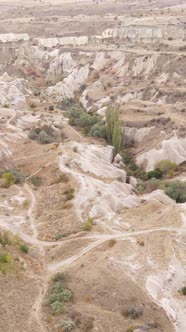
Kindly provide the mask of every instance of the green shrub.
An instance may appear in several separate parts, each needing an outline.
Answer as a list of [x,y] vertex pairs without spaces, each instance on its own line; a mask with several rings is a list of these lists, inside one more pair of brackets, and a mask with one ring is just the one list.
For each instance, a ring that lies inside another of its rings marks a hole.
[[17,181],[16,180],[13,174],[11,173],[13,172],[7,172],[3,173],[3,176],[2,176],[5,182],[5,186],[8,188],[13,184]]
[[28,253],[29,251],[29,247],[27,245],[23,244],[24,245],[20,245],[20,250],[24,253]]
[[118,242],[114,239],[112,239],[108,241],[109,248],[110,247],[112,247]]
[[153,171],[149,171],[147,174],[147,178],[150,179],[154,178],[158,179],[162,178],[163,174],[163,171],[159,168],[155,168]]
[[64,237],[64,234],[60,233],[55,235],[55,240],[57,241]]
[[83,231],[91,231],[93,226],[93,218],[89,217],[88,217],[87,221],[84,222],[81,228]]
[[64,291],[59,294],[60,296],[60,301],[67,302],[72,298],[72,292],[70,290],[66,289],[64,289]]
[[37,128],[35,128],[29,132],[28,137],[28,138],[32,140],[36,140],[40,143],[43,144],[47,144],[51,143],[55,141],[55,140],[56,139],[45,131],[49,131],[49,129],[47,128],[43,129]]
[[186,296],[186,286],[184,286],[181,290],[182,295]]
[[41,133],[41,128],[34,128],[33,131],[34,132],[39,135],[40,131]]
[[33,102],[30,103],[30,108],[33,108],[31,109],[36,108],[36,104]]
[[75,119],[81,118],[79,117],[86,112],[83,107],[79,104],[76,104],[71,108],[70,113],[70,117],[73,117]]
[[66,175],[64,174],[60,174],[57,179],[56,183],[62,183],[67,182],[68,179]]
[[12,256],[6,253],[1,253],[0,256],[0,263],[8,263],[12,262]]
[[[123,161],[126,166],[127,174],[129,176],[133,176],[142,180],[142,181],[146,181],[147,179],[147,174],[143,169],[143,168],[137,165],[134,159],[129,155],[127,151],[123,151],[121,154],[122,158]],[[142,187],[141,188],[142,190]]]
[[107,127],[104,125],[103,125],[99,122],[97,123],[91,128],[90,135],[93,137],[95,137],[107,139]]
[[55,293],[53,295],[53,293],[48,297],[47,302],[47,304],[52,304],[58,301],[59,302],[60,301],[60,297],[59,294]]
[[28,208],[30,203],[29,200],[24,200],[23,204],[23,208],[27,209]]
[[51,307],[52,309],[54,314],[60,314],[64,312],[64,307],[63,303],[62,303],[58,301],[57,301],[53,303],[52,302]]
[[69,115],[69,124],[83,128],[87,128],[86,131],[89,129],[100,120],[99,116],[92,115],[87,113],[85,109],[79,104],[75,104],[71,109]]
[[131,157],[127,152],[128,151],[124,151],[121,153],[122,159],[125,165],[128,165],[130,162],[132,158]]
[[54,294],[58,294],[64,291],[65,289],[62,285],[62,283],[58,281],[58,282],[55,283],[52,287],[52,293]]
[[145,190],[145,185],[143,183],[139,183],[136,188],[139,193],[143,193]]
[[144,181],[147,179],[147,175],[145,171],[139,166],[136,164],[134,160],[130,160],[132,161],[128,164],[127,169],[127,175],[129,176],[133,176],[140,179]]
[[28,133],[28,138],[32,140],[38,140],[38,134],[33,130]]
[[54,287],[53,285],[52,289],[52,293],[49,297],[47,301],[48,304],[51,304],[57,301],[58,302],[68,302],[72,297],[72,292],[70,290],[66,289],[64,289],[61,285],[58,285]]
[[86,136],[88,136],[89,132],[89,128],[88,127],[84,127],[82,131],[82,133]]
[[53,142],[53,138],[49,135],[43,130],[41,130],[38,136],[38,141],[42,144],[48,144]]
[[128,332],[132,332],[138,327],[135,326],[131,326],[125,331]]
[[65,201],[72,200],[74,197],[74,190],[75,189],[71,188],[69,189],[64,192],[66,196],[65,199]]
[[75,323],[71,320],[61,320],[59,326],[59,328],[61,328],[63,332],[68,332],[74,329],[75,327]]
[[65,277],[64,278],[64,273],[62,272],[57,273],[53,278],[54,283],[55,282],[64,281]]
[[157,190],[160,186],[160,180],[155,178],[153,178],[143,183],[145,187],[145,192],[148,193],[153,192],[151,191]]
[[6,253],[0,253],[0,273],[1,271],[4,275],[5,274],[9,271],[13,270],[14,268],[14,263],[13,258],[10,254]]
[[35,186],[38,187],[42,184],[42,180],[41,177],[37,176],[34,176],[30,178],[31,183]]
[[13,175],[15,179],[15,183],[23,183],[25,180],[27,176],[23,174],[19,171],[15,169],[11,169],[10,171]]
[[11,244],[11,240],[7,232],[1,233],[0,231],[0,245],[1,243],[2,247],[6,247],[6,246]]
[[167,195],[178,203],[182,203],[186,202],[186,183],[180,181],[176,181],[174,182],[167,182],[164,186],[164,190],[166,194]]
[[164,175],[168,175],[170,171],[171,172],[174,172],[177,166],[176,163],[172,162],[168,160],[164,160],[160,161],[160,162],[156,164],[156,168],[159,168],[162,172]]
[[64,288],[64,274],[62,273],[57,273],[54,277],[52,281],[53,283],[50,288],[50,294],[48,298],[46,299],[45,304],[49,306],[50,306],[51,310],[52,308],[53,314],[59,314],[64,312],[64,304],[69,301],[70,301],[72,297],[72,293],[70,289]]
[[68,109],[76,105],[80,105],[78,104],[76,104],[75,100],[71,98],[65,98],[63,101],[62,106],[59,108],[64,109]]
[[54,106],[53,105],[49,105],[48,110],[50,111],[54,111]]

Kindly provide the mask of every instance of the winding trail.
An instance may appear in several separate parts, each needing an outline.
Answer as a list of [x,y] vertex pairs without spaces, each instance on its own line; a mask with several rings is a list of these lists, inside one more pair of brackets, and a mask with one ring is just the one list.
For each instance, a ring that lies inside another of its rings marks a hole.
[[[134,231],[123,231],[123,230],[119,222],[108,226],[109,232],[104,234],[94,233],[87,234],[81,232],[58,241],[43,241],[38,238],[39,234],[38,233],[37,222],[34,216],[34,212],[36,208],[36,198],[28,180],[33,176],[39,173],[43,168],[53,164],[54,160],[52,162],[48,162],[35,171],[29,176],[26,179],[24,187],[27,198],[30,202],[30,205],[27,212],[29,219],[31,235],[29,235],[19,227],[12,223],[11,221],[13,217],[0,215],[0,227],[13,233],[13,234],[17,234],[26,242],[37,247],[39,249],[42,265],[42,273],[40,277],[40,290],[37,298],[33,306],[28,319],[29,324],[32,324],[33,319],[37,322],[40,332],[46,332],[47,330],[42,319],[42,303],[48,288],[48,283],[52,275],[71,266],[85,255],[111,239],[117,239],[123,241],[127,241],[140,235],[146,235],[156,233],[163,232],[180,236],[181,234],[186,233],[186,208],[183,207],[182,217],[183,223],[181,227],[160,227]],[[91,182],[91,176],[85,174],[79,170],[73,169],[69,169],[63,162],[60,156],[60,166],[61,170],[73,176],[79,185],[77,196],[74,200],[77,215],[81,221],[83,218],[83,213],[87,208],[87,204],[85,204],[85,199],[88,187],[93,191],[97,190],[94,181]],[[85,239],[90,239],[92,242],[75,254],[62,261],[47,264],[45,254],[47,248],[55,246],[58,247],[65,243],[69,243],[72,241],[79,241]],[[158,299],[151,294],[150,294],[153,282],[154,279],[149,277],[148,281],[147,290],[152,298],[161,308],[163,307],[167,314],[171,319],[175,323],[166,307],[162,302],[162,298]],[[182,319],[182,315],[180,313],[180,308],[184,309],[178,305],[178,320]],[[7,122],[7,127],[15,117],[17,113],[13,113],[12,117]],[[77,134],[80,139],[82,137],[76,131],[67,124],[65,125]],[[167,293],[168,300],[173,301],[171,297],[171,293]],[[178,332],[186,332],[179,326]],[[117,224],[118,228],[118,231],[115,230]]]

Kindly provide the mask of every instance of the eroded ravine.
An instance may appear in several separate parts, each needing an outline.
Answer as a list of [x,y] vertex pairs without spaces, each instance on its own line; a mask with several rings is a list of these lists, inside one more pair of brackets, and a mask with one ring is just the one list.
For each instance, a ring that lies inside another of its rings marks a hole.
[[[101,234],[95,233],[87,235],[80,235],[77,237],[72,237],[72,240],[76,239],[79,242],[81,238],[86,239],[95,240],[95,241],[81,250],[76,254],[60,262],[54,263],[46,263],[45,254],[45,248],[56,245],[59,246],[66,242],[70,243],[71,239],[69,238],[57,242],[53,241],[49,242],[40,240],[38,238],[37,222],[35,219],[36,199],[33,191],[27,182],[24,186],[26,197],[30,202],[28,213],[32,235],[28,235],[23,231],[21,231],[21,225],[17,228],[8,221],[8,218],[0,217],[0,227],[19,235],[25,241],[38,247],[40,252],[43,268],[43,272],[41,277],[42,285],[38,296],[32,308],[31,317],[35,317],[41,331],[46,331],[45,327],[42,321],[42,315],[41,308],[48,286],[48,282],[53,274],[59,271],[66,269],[76,262],[80,258],[101,245],[105,242],[112,239],[123,240],[127,241],[140,235],[145,235],[162,232],[166,234],[169,233],[173,236],[176,237],[186,232],[185,223],[185,212],[184,208],[180,207],[182,212],[183,224],[181,227],[164,227],[154,228],[136,231],[123,231],[121,227],[120,231],[116,235],[114,225],[109,226],[110,233]],[[146,283],[147,291],[156,303],[165,310],[167,314],[176,326],[176,330],[180,332],[184,332],[185,327],[182,323],[183,319],[184,306],[181,302],[173,300],[171,293],[175,288],[162,290],[162,295],[157,298],[157,292],[156,288],[160,287],[161,283],[157,276],[148,276]],[[87,208],[86,202],[89,198],[85,194],[89,188],[89,180],[92,193],[97,192],[97,181],[95,186],[95,179],[90,177],[91,175],[86,176],[81,171],[73,170],[63,164],[63,166],[60,165],[62,171],[71,174],[79,184],[77,196],[79,197],[74,200],[75,206],[79,216],[83,216],[85,211]],[[176,269],[177,265],[176,256],[175,261],[171,261],[170,265]],[[117,218],[117,212],[114,212],[113,219]],[[182,278],[179,279],[179,284],[183,279],[184,275],[182,270]],[[105,214],[105,221],[109,216],[109,211],[107,216]],[[99,224],[99,216],[95,221]],[[36,170],[33,174],[37,174]],[[102,183],[100,179],[98,183]],[[18,192],[19,195],[19,188],[17,188]]]

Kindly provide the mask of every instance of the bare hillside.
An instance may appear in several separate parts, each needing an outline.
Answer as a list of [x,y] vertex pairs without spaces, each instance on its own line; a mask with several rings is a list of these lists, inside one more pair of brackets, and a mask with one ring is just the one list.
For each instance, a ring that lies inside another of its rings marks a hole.
[[96,1],[0,0],[0,292],[0,332],[89,332],[186,332],[186,323],[186,140],[186,5],[183,0],[139,1]]

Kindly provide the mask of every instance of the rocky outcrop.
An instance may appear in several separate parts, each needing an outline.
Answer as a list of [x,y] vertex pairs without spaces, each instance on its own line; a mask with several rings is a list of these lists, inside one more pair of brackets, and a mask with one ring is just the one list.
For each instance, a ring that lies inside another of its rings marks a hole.
[[133,187],[130,185],[125,183],[126,177],[126,172],[123,170],[116,167],[112,164],[113,156],[113,147],[109,146],[106,147],[97,145],[89,144],[91,145],[74,143],[71,142],[62,147],[62,154],[59,161],[60,169],[64,172],[71,174],[76,180],[78,184],[77,188],[78,192],[74,201],[77,214],[82,221],[87,214],[96,219],[101,217],[107,221],[111,219],[114,215],[125,207],[130,207],[138,205],[140,201],[133,193]]
[[14,164],[12,154],[10,150],[9,150],[7,145],[4,142],[0,141],[0,171],[8,170],[12,168],[13,168]]
[[8,33],[6,34],[0,34],[0,42],[3,43],[10,43],[14,42],[27,41],[31,38],[30,37],[27,33],[20,34]]
[[137,163],[146,165],[145,169],[147,170],[145,171],[150,171],[154,169],[156,165],[159,161],[167,159],[177,164],[181,164],[182,162],[186,161],[186,138],[178,138],[176,134],[168,140],[164,140],[161,144],[160,148],[155,148],[148,151],[142,154],[137,157]]
[[79,89],[83,83],[84,84],[87,78],[88,78],[89,70],[89,65],[88,65],[78,68],[74,68],[70,73],[63,81],[58,83],[54,86],[48,88],[47,93],[50,96],[55,97],[56,101],[61,101],[65,98],[74,98],[74,93],[79,90]]
[[184,27],[182,26],[179,27],[175,25],[168,24],[168,25],[149,26],[147,25],[134,25],[124,26],[114,29],[107,29],[101,34],[102,40],[113,38],[114,39],[118,37],[120,38],[127,39],[127,38],[132,40],[139,41],[147,42],[151,42],[164,39],[175,39],[184,40]]
[[26,96],[27,96],[32,93],[27,88],[27,81],[21,78],[13,79],[6,74],[1,77],[0,84],[0,104],[3,106],[13,106],[16,108],[21,108],[25,105],[26,101]]
[[47,77],[48,82],[55,83],[56,83],[61,80],[71,72],[76,63],[73,59],[71,54],[72,53],[68,52],[55,57],[51,63],[47,72],[46,79]]
[[52,38],[35,38],[34,40],[41,46],[47,47],[50,48],[54,47],[58,45],[59,46],[83,46],[88,44],[88,36],[78,36],[80,37],[68,36],[70,37]]

